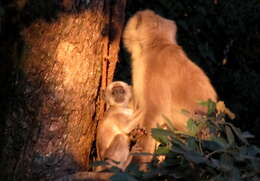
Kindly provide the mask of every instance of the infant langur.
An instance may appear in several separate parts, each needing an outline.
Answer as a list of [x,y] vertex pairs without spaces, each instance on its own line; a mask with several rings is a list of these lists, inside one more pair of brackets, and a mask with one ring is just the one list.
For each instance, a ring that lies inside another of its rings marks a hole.
[[107,162],[109,165],[97,167],[97,171],[105,170],[113,166],[115,166],[123,170],[128,166],[132,159],[130,152],[136,152],[137,148],[133,147],[131,151],[130,145],[131,137],[138,137],[146,133],[142,128],[137,128],[137,124],[139,119],[133,119],[133,109],[129,107],[132,97],[132,88],[127,84],[121,81],[115,81],[110,84],[105,91],[105,96],[106,102],[109,107],[107,111],[103,120],[99,123],[97,131],[97,150],[99,159]]

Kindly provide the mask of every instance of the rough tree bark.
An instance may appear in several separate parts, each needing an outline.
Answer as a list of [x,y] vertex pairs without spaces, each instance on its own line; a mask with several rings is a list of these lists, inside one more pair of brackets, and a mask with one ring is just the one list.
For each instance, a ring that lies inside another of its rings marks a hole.
[[23,59],[16,69],[16,79],[13,83],[15,90],[15,98],[6,119],[5,142],[1,157],[1,169],[0,178],[7,180],[52,180],[59,177],[89,168],[89,158],[95,137],[97,122],[103,116],[104,104],[100,98],[99,93],[112,79],[116,63],[124,17],[125,0],[117,0],[112,3],[108,0],[91,0],[87,8],[77,13],[73,11],[75,1],[64,1],[68,12],[60,14],[55,21],[49,22],[42,20],[37,20],[22,32],[26,47],[23,54]]

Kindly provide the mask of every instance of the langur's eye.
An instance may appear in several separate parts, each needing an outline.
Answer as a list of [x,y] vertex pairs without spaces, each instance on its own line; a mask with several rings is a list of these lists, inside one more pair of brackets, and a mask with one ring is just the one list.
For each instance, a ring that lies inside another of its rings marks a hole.
[[124,89],[120,89],[119,92],[119,93],[124,94],[125,93]]

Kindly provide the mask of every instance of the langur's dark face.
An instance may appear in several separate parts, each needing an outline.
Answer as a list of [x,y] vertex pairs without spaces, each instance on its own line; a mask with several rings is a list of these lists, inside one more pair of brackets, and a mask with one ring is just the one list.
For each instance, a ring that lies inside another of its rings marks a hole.
[[128,106],[128,105],[131,100],[132,96],[132,92],[131,85],[130,87],[127,83],[120,81],[115,81],[111,83],[110,83],[106,89],[105,94],[105,99],[107,104],[111,106],[119,106],[124,107]]
[[112,97],[113,97],[115,102],[117,103],[121,103],[125,101],[125,99],[126,93],[124,87],[120,86],[114,86],[112,89],[112,93],[111,91]]

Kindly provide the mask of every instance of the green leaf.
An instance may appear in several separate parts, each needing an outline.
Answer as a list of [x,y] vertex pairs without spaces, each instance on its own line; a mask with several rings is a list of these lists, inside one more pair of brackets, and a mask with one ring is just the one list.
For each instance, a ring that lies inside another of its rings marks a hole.
[[187,123],[187,127],[189,132],[191,136],[195,136],[197,133],[199,129],[195,122],[191,119],[189,119]]
[[132,176],[136,178],[141,178],[143,174],[143,172],[139,170],[139,165],[136,163],[132,163],[134,162],[130,163],[128,167],[126,168],[125,172],[126,172]]
[[125,172],[120,172],[118,173],[117,173],[111,177],[110,176],[109,181],[137,181],[137,180],[129,175]]
[[183,148],[176,145],[175,144],[171,150],[171,151],[175,153],[184,154],[186,150],[187,151],[189,150],[187,149],[188,150],[183,149]]
[[216,177],[212,177],[214,178],[210,180],[211,181],[211,180],[214,181],[226,181],[226,179],[221,175],[217,175]]
[[208,101],[199,101],[198,104],[205,107],[208,107]]
[[248,151],[249,149],[248,154],[251,156],[258,156],[256,155],[260,154],[260,148],[254,145],[253,145],[249,147],[248,146]]
[[181,109],[181,113],[188,116],[191,114],[188,110],[184,109]]
[[235,139],[231,129],[229,126],[225,126],[225,129],[228,142],[230,145],[233,145],[235,141]]
[[208,115],[210,115],[215,112],[216,108],[216,106],[215,102],[214,102],[209,99],[208,102]]
[[222,171],[226,172],[230,172],[233,168],[233,162],[232,157],[225,153],[221,155],[220,158],[220,166]]
[[207,100],[209,101],[200,101],[199,104],[208,108],[208,113],[206,114],[211,115],[213,114],[211,113],[214,113],[216,109],[216,103],[214,102],[210,99]]
[[216,159],[210,158],[209,160],[211,161],[207,163],[208,166],[219,169],[220,167],[220,161]]
[[241,162],[245,162],[246,159],[245,156],[239,153],[235,153],[231,154],[233,155],[235,161],[243,163]]
[[189,137],[187,140],[187,145],[190,150],[194,151],[198,151],[198,145],[194,137]]
[[194,152],[190,151],[188,152],[184,152],[184,154],[185,158],[197,164],[204,163],[208,162],[207,161],[207,160],[204,156],[197,152]]
[[167,117],[164,115],[161,116],[165,119],[167,126],[170,130],[171,131],[172,131],[176,130],[173,125],[172,121]]
[[242,133],[241,133],[240,129],[235,127],[235,126],[230,123],[226,123],[227,125],[231,127],[233,131],[236,135],[244,144],[248,145],[249,144],[247,140],[245,139],[247,138],[244,138]]
[[255,136],[249,132],[247,131],[246,131],[241,134],[243,138],[247,139],[248,138],[254,138]]
[[113,166],[108,169],[109,171],[110,172],[117,173],[121,172],[121,169],[116,166]]
[[182,155],[188,160],[198,164],[201,163],[206,163],[207,161],[206,157],[205,157],[201,154],[197,152],[189,150],[189,149],[187,146],[186,149],[182,147],[173,147],[172,150],[172,152],[177,153]]
[[239,152],[238,152],[240,157],[244,159],[257,159],[259,160],[260,158],[257,157],[259,153],[255,148],[258,148],[254,146],[243,146],[239,148]]
[[212,141],[216,142],[221,148],[221,149],[225,149],[229,147],[229,144],[223,139],[225,138],[219,137],[215,137],[215,139],[214,137]]
[[170,151],[169,147],[165,146],[162,146],[158,147],[158,148],[155,152],[155,154],[161,155],[165,155],[169,153],[170,153]]
[[173,133],[171,131],[160,128],[152,128],[151,133],[152,131],[152,137],[158,141],[163,144],[169,144],[170,142],[169,138],[168,137],[173,135]]
[[219,150],[224,148],[221,143],[220,145],[219,143],[215,141],[211,141],[205,140],[206,141],[202,141],[202,144],[203,148],[209,149],[210,151],[214,151]]

